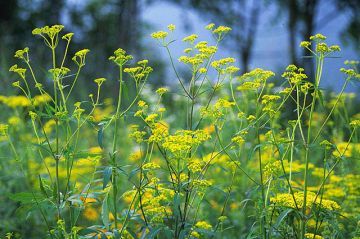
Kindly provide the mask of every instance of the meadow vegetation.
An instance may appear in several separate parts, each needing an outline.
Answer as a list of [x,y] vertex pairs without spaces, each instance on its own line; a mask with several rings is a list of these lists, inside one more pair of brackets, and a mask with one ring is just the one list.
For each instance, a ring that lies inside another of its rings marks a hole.
[[[81,49],[72,56],[67,55],[74,33],[65,33],[62,24],[33,29],[32,33],[49,52],[49,65],[39,67],[31,57],[32,50],[27,47],[14,53],[18,63],[9,69],[19,80],[12,83],[17,94],[0,95],[0,154],[1,158],[0,199],[0,238],[50,238],[55,239],[106,238],[318,238],[360,238],[360,177],[359,172],[360,144],[359,139],[360,114],[357,95],[344,92],[348,84],[359,84],[358,61],[345,61],[343,73],[343,86],[339,94],[320,88],[325,61],[340,51],[340,46],[327,44],[325,35],[317,34],[299,44],[314,58],[316,75],[310,80],[302,67],[289,65],[279,77],[273,71],[256,68],[240,76],[234,57],[217,58],[218,46],[231,31],[229,27],[210,24],[205,28],[212,33],[214,44],[200,40],[195,33],[182,39],[188,46],[177,60],[171,52],[177,43],[171,34],[177,29],[173,24],[163,31],[154,32],[151,36],[161,51],[166,53],[178,84],[154,89],[147,83],[154,70],[148,60],[136,60],[123,49],[116,49],[108,61],[119,71],[112,79],[99,78],[88,81],[92,86],[87,98],[77,99],[74,92],[84,70],[89,49]],[[117,98],[108,98],[102,90],[104,84],[112,85],[117,93]],[[186,78],[178,68],[178,62],[187,70]]]

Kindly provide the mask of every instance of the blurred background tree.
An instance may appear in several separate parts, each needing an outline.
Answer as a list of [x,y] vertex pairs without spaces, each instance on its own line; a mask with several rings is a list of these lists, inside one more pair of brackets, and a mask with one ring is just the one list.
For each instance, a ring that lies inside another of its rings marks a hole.
[[[259,41],[258,29],[265,23],[263,17],[268,22],[268,16],[275,15],[274,25],[281,18],[287,22],[285,29],[288,36],[287,49],[288,62],[284,62],[284,66],[291,63],[303,66],[310,69],[311,60],[307,58],[301,58],[305,53],[300,51],[297,45],[301,39],[306,39],[320,29],[324,28],[341,13],[346,13],[348,19],[340,37],[344,44],[353,48],[359,53],[360,33],[360,19],[359,15],[360,1],[356,0],[278,0],[274,1],[262,0],[225,0],[221,1],[211,0],[91,0],[84,1],[65,0],[14,0],[10,1],[0,1],[0,50],[1,54],[0,63],[0,80],[4,81],[9,79],[7,69],[13,63],[11,56],[15,50],[27,45],[31,46],[39,40],[29,34],[30,30],[36,27],[58,23],[66,24],[66,31],[72,31],[77,33],[74,41],[75,45],[70,53],[74,53],[75,49],[87,48],[91,49],[86,68],[87,78],[84,83],[97,77],[107,77],[111,79],[114,74],[113,69],[107,59],[116,48],[122,47],[135,56],[136,59],[147,58],[151,60],[156,72],[150,81],[156,86],[163,85],[166,80],[165,64],[161,59],[144,40],[152,26],[142,20],[147,8],[162,3],[168,3],[173,4],[185,12],[196,12],[204,21],[227,25],[234,29],[226,41],[226,48],[237,55],[240,60],[240,66],[243,72],[248,71],[251,65],[252,59],[256,58],[256,44],[266,44]],[[32,57],[42,65],[46,60],[42,51],[34,51]],[[322,8],[324,4],[333,5],[333,10],[325,14]],[[158,21],[165,21],[161,17],[153,16]],[[10,84],[3,84],[3,88]],[[187,22],[184,16],[183,22]],[[100,71],[102,75],[98,75]]]

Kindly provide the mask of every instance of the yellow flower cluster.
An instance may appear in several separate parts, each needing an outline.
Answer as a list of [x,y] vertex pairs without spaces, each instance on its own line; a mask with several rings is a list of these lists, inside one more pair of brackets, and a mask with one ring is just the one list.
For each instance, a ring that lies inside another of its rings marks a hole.
[[207,230],[211,230],[212,228],[211,224],[207,223],[209,222],[203,221],[198,221],[195,225],[196,228],[201,229]]
[[299,68],[294,65],[289,65],[286,69],[284,73],[283,72],[282,77],[286,79],[292,84],[296,85],[300,83],[305,79],[307,78],[307,76],[304,72],[304,70],[303,68]]
[[240,77],[239,76],[239,81],[240,81],[244,82],[239,86],[238,85],[237,90],[256,90],[264,84],[267,80],[275,75],[275,73],[271,71],[264,70],[260,68],[256,68],[256,69],[244,74]]
[[17,64],[16,64],[12,66],[11,66],[9,70],[10,72],[14,72],[18,74],[22,79],[26,79],[25,78],[26,69],[22,68],[19,68]]
[[149,75],[153,70],[150,66],[147,66],[148,62],[148,60],[142,60],[142,61],[137,62],[138,66],[125,68],[124,71],[124,72],[129,74],[136,82],[138,82]]
[[225,99],[221,98],[217,100],[214,105],[211,105],[207,107],[204,107],[200,109],[200,113],[202,117],[211,119],[216,126],[221,127],[221,120],[225,120],[223,119],[228,110],[228,109],[235,105],[235,102],[231,102]]
[[72,58],[72,59],[79,67],[83,67],[85,64],[86,55],[91,51],[88,49],[82,49],[75,53],[75,54]]
[[118,48],[118,49],[114,51],[114,55],[110,56],[109,59],[119,66],[122,66],[130,60],[134,58],[130,55],[127,55],[125,50]]
[[[320,196],[316,197],[316,195],[316,194],[312,192],[308,192],[307,195],[306,205],[309,209],[310,208],[314,205],[322,209],[329,210],[338,210],[341,208],[340,207],[335,201],[324,199],[321,200]],[[292,195],[288,193],[282,193],[280,194],[275,195],[277,196],[271,198],[270,201],[276,205],[274,206],[280,206],[285,207],[296,208],[296,206]],[[303,206],[304,193],[302,192],[295,192],[294,195],[298,208],[302,208]],[[316,198],[316,201],[314,201],[315,199]]]
[[20,107],[27,107],[31,105],[31,102],[27,97],[23,96],[10,96],[6,97],[4,96],[0,96],[0,103],[2,103],[8,106],[9,107],[13,108]]
[[310,41],[302,41],[299,46],[307,49],[311,52],[313,53],[314,52],[310,49],[311,43],[311,41],[313,41],[317,44],[316,45],[315,49],[316,53],[319,53],[323,55],[327,55],[333,52],[340,51],[340,47],[337,45],[333,45],[329,46],[324,42],[326,39],[327,38],[323,35],[321,34],[317,34],[315,35],[310,37]]
[[8,127],[10,127],[6,124],[0,124],[0,135],[3,136],[7,136]]
[[[189,55],[187,55],[179,57],[179,61],[192,67],[193,72],[199,71],[199,73],[203,74],[207,72],[207,68],[206,67],[202,67],[202,65],[205,61],[209,59],[215,54],[217,50],[217,46],[209,46],[207,42],[205,41],[201,41],[191,48],[187,48],[184,52]],[[187,41],[194,41],[197,37],[196,35],[192,35],[187,38],[184,39]],[[190,52],[196,52],[196,54],[190,56]]]
[[150,137],[149,138],[149,142],[153,142],[158,143],[162,142],[169,134],[169,129],[167,125],[161,122],[158,122],[154,124],[151,129],[152,133]]
[[195,147],[202,143],[210,138],[210,136],[203,130],[189,131],[191,130],[180,130],[175,133],[175,135],[171,135],[165,138],[164,142],[162,145],[165,149],[175,154],[186,153],[194,147]]
[[158,39],[165,39],[167,37],[168,33],[169,32],[162,31],[158,31],[151,34],[151,36],[152,38],[160,40]]
[[324,239],[322,236],[313,234],[314,233],[305,233],[305,238],[310,239]]

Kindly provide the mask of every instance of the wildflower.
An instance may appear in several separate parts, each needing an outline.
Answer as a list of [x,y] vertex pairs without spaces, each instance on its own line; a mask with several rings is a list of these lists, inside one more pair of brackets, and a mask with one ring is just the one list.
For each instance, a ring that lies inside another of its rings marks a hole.
[[250,122],[255,120],[257,118],[253,115],[249,115],[247,118],[248,121]]
[[167,37],[168,33],[169,32],[162,31],[158,31],[151,34],[151,36],[152,38],[160,40],[161,39],[165,39]]
[[130,135],[129,133],[129,137],[134,139],[136,141],[134,142],[140,143],[144,141],[144,137],[146,134],[146,132],[137,130],[133,131]]
[[72,59],[79,67],[81,67],[85,65],[85,61],[87,53],[91,51],[88,49],[82,49],[75,53],[75,54]]
[[[311,208],[313,204],[318,207],[325,210],[339,210],[340,206],[334,201],[325,199],[321,199],[320,197],[316,197],[316,195],[316,194],[312,192],[308,192],[307,194],[306,207]],[[277,196],[271,198],[270,201],[276,205],[276,206],[280,206],[292,208],[296,208],[296,206],[292,195],[288,193],[282,193],[280,194],[275,195]],[[294,195],[298,208],[302,208],[303,206],[304,193],[302,192],[295,192]],[[314,201],[315,199],[316,198],[316,201]]]
[[333,144],[331,143],[327,140],[324,140],[321,142],[320,143],[321,146],[325,146],[327,148],[333,147]]
[[27,47],[23,48],[25,49],[18,50],[16,51],[14,57],[25,60],[26,62],[28,59],[29,58],[24,56],[25,54],[27,55],[29,51],[29,48]]
[[212,33],[219,34],[224,34],[232,30],[230,27],[224,26],[220,26],[218,27],[212,31],[214,32]]
[[204,179],[198,180],[196,179],[192,181],[194,187],[197,187],[205,189],[206,188],[212,185],[213,184],[209,181]]
[[169,130],[167,125],[163,123],[158,122],[154,124],[153,124],[151,129],[152,133],[150,137],[149,138],[149,142],[154,142],[159,143],[163,141],[169,134]]
[[272,102],[276,101],[282,97],[275,95],[263,95],[261,103],[264,104],[268,104]]
[[207,30],[212,30],[215,26],[215,24],[213,23],[208,24],[205,28]]
[[208,222],[204,221],[200,221],[196,223],[195,226],[197,228],[201,229],[208,230],[212,229],[212,227]]
[[353,69],[348,69],[342,68],[339,70],[350,77],[352,77],[357,75],[356,71]]
[[138,105],[140,108],[144,108],[148,106],[147,105],[145,101],[140,100],[139,102],[138,100]]
[[310,239],[323,239],[323,237],[322,236],[311,233],[306,233],[304,234],[305,238]]
[[168,89],[164,87],[160,87],[162,88],[158,88],[156,91],[157,94],[161,96],[167,92],[168,92]]
[[194,42],[198,37],[199,36],[195,34],[191,34],[193,35],[190,35],[186,37],[183,38],[182,41],[187,42],[193,44]]
[[63,41],[64,40],[70,41],[72,38],[74,34],[75,33],[68,33],[63,36],[62,37]]
[[17,64],[14,65],[9,68],[10,73],[11,72],[17,73],[22,79],[26,79],[25,78],[26,69],[22,68],[19,68],[17,65]]
[[360,127],[360,120],[358,119],[354,120],[353,119],[350,123],[350,126],[355,127],[353,128],[357,128]]
[[155,113],[149,115],[145,118],[144,122],[145,120],[145,122],[151,124],[149,123],[154,123],[156,119],[156,117],[157,119],[159,115]]
[[191,237],[195,238],[199,238],[202,236],[196,231],[192,231],[190,235]]
[[209,139],[210,137],[205,131],[201,130],[192,131],[188,130],[180,130],[175,133],[175,135],[171,135],[165,138],[165,142],[162,145],[164,148],[175,154],[184,153],[188,152],[192,147],[196,146],[205,141]]
[[240,81],[248,81],[243,84],[247,83],[248,85],[249,83],[248,88],[250,85],[253,89],[259,87],[270,78],[274,76],[275,74],[274,72],[261,69],[262,68],[257,68],[245,74],[244,74],[240,77],[239,78]]
[[57,68],[49,69],[49,72],[53,75],[54,79],[58,79],[65,75],[69,72],[70,72],[70,69],[69,69],[65,67],[60,67],[62,68]]
[[159,169],[160,167],[158,164],[154,163],[147,163],[142,166],[143,170],[148,170]]
[[13,116],[9,118],[8,121],[9,125],[15,126],[19,124],[20,124],[21,120],[20,118],[16,116]]
[[104,78],[98,78],[93,81],[100,87],[103,83],[104,82],[107,80]]
[[3,136],[7,136],[8,132],[8,127],[10,127],[6,124],[0,124],[0,135]]
[[300,43],[300,47],[306,48],[310,47],[311,43],[312,42],[307,41],[303,41]]
[[234,63],[236,60],[234,58],[228,57],[227,58],[219,59],[221,60],[213,61],[211,64],[211,66],[216,69],[219,69],[231,63]]
[[197,159],[193,159],[191,160],[190,160],[188,164],[187,165],[187,166],[190,171],[190,172],[195,173],[200,172],[202,171],[203,163],[201,160]]
[[148,60],[144,59],[145,60],[138,61],[137,64],[140,65],[147,65],[148,64]]
[[325,39],[327,38],[323,35],[319,33],[313,36],[310,36],[310,40],[321,41],[327,40]]
[[176,28],[177,27],[173,24],[171,24],[166,27],[170,30],[168,31],[174,31]]
[[83,213],[83,215],[87,220],[94,221],[98,218],[99,214],[97,210],[91,207],[86,207]]
[[20,89],[20,81],[15,81],[17,82],[13,82],[12,85],[14,87],[19,87]]
[[285,72],[282,75],[282,77],[286,79],[292,84],[298,84],[303,81],[303,80],[307,78],[307,75],[303,73],[303,69],[301,68],[299,68],[294,65],[290,65],[286,68]]
[[232,138],[231,141],[238,144],[239,145],[243,144],[245,141],[242,136],[236,136]]
[[[7,106],[12,108],[21,107],[27,107],[31,105],[31,102],[27,97],[23,96],[9,96],[4,102]],[[16,83],[20,84],[19,82],[15,82],[12,84]]]
[[36,119],[38,116],[35,112],[31,111],[29,111],[29,115],[32,121],[36,120]]
[[118,48],[118,49],[114,51],[114,55],[109,57],[109,60],[113,61],[115,63],[119,66],[122,66],[130,60],[134,58],[130,55],[127,55],[125,50]]
[[50,96],[46,94],[41,94],[43,95],[38,95],[34,96],[32,103],[35,106],[39,106],[51,101],[51,97]]
[[198,70],[200,74],[205,74],[207,71],[207,69],[203,67]]

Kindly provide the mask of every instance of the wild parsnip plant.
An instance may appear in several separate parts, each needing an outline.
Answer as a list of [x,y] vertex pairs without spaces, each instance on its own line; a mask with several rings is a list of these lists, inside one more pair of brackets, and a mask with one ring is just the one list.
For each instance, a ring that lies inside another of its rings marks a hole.
[[[68,53],[73,33],[62,34],[62,25],[34,29],[32,33],[42,39],[49,50],[50,60],[48,73],[39,74],[28,47],[14,53],[21,66],[15,65],[10,68],[20,79],[12,84],[18,91],[18,96],[0,96],[0,102],[7,112],[7,123],[0,125],[2,155],[8,163],[1,163],[1,169],[15,169],[26,183],[20,191],[8,193],[13,201],[20,202],[20,210],[28,213],[27,220],[39,228],[40,238],[265,238],[360,238],[359,176],[358,171],[360,151],[359,135],[360,111],[354,107],[357,97],[344,92],[349,83],[359,81],[358,61],[345,61],[344,83],[340,93],[333,95],[321,88],[324,61],[341,50],[337,45],[327,46],[325,36],[317,34],[301,44],[315,61],[316,77],[309,80],[303,68],[293,65],[288,66],[280,78],[274,72],[258,68],[240,76],[234,57],[218,58],[216,54],[219,46],[232,28],[210,24],[205,28],[212,33],[214,43],[199,41],[197,35],[193,34],[182,39],[188,46],[176,61],[171,48],[177,44],[171,35],[177,28],[169,24],[167,31],[154,32],[151,36],[167,55],[179,87],[173,85],[154,90],[146,83],[152,72],[148,59],[131,64],[133,57],[122,49],[117,49],[109,59],[118,69],[119,74],[112,80],[116,82],[117,96],[114,100],[101,97],[103,83],[110,84],[105,78],[94,79],[98,90],[86,99],[76,102],[73,93],[85,65],[88,49],[77,51],[70,61]],[[6,238],[31,238],[16,227],[1,227]],[[134,92],[131,100],[124,92],[125,88]],[[285,118],[285,112],[292,112],[292,119]],[[182,76],[180,68],[186,70],[186,77]]]

